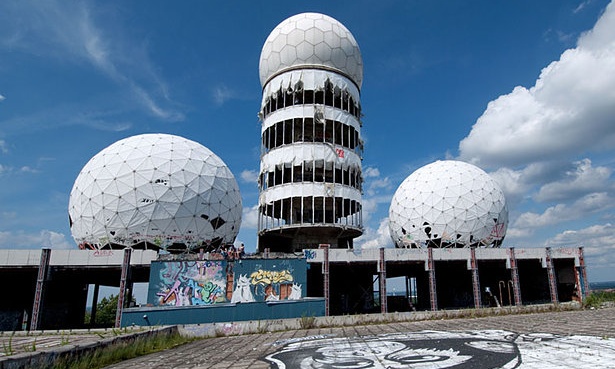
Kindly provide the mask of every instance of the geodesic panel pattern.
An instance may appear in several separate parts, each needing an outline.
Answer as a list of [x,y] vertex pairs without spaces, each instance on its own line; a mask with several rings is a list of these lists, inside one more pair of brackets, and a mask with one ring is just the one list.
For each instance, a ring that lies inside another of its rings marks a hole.
[[363,64],[361,54],[357,43],[350,31],[338,21],[326,15],[315,13],[303,13],[291,17],[285,20],[274,29],[266,40],[261,52],[259,69],[261,85],[264,87],[268,79],[280,72],[295,67],[302,66],[323,67],[336,70],[352,79],[360,89],[362,84],[363,74]]
[[241,221],[242,209],[241,197],[236,180],[224,162],[207,148],[193,141],[177,136],[162,134],[143,134],[120,140],[101,151],[86,164],[75,181],[69,200],[69,213],[73,238],[81,246],[102,247],[108,244],[130,246],[144,241],[165,248],[174,244],[184,244],[188,249],[210,242],[232,243],[238,233]]
[[389,212],[389,225],[391,237],[398,247],[421,247],[425,245],[438,247],[485,246],[499,246],[505,235],[508,222],[508,212],[504,195],[498,184],[486,173],[476,166],[458,161],[438,161],[418,169],[404,180],[397,190],[393,197]]

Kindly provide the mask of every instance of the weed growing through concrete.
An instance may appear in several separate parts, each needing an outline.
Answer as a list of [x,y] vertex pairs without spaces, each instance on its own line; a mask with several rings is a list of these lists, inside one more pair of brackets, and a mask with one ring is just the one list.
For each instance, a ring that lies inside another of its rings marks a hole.
[[300,327],[303,329],[307,329],[314,328],[315,326],[315,320],[316,320],[314,316],[307,316],[304,314],[303,313],[300,319]]
[[23,348],[24,352],[35,352],[36,350],[36,337],[31,344],[32,345],[24,345]]
[[8,344],[3,343],[3,350],[4,356],[9,356],[14,354],[14,351],[12,345],[13,338],[15,334],[15,332],[13,332],[8,341]]

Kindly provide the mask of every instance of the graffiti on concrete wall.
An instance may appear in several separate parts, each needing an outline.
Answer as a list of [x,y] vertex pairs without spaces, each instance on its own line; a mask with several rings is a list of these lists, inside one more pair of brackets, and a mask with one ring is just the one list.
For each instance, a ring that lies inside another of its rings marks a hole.
[[281,349],[263,358],[273,366],[282,369],[298,367],[326,369],[341,368],[360,368],[364,369],[403,368],[502,368],[611,367],[615,359],[615,340],[596,337],[578,336],[563,336],[537,333],[523,334],[499,330],[457,332],[429,331],[385,334],[350,338],[343,337],[281,342],[276,342],[275,345],[282,345]]
[[304,296],[302,287],[305,282],[306,274],[306,265],[305,260],[258,260],[254,261],[244,260],[240,267],[235,263],[235,270],[234,281],[235,288],[233,292],[232,302],[274,301],[287,300],[296,300],[300,299]]
[[217,303],[241,303],[288,300],[298,300],[304,297],[303,285],[305,285],[307,264],[305,259],[261,259],[253,260],[246,259],[234,263],[223,260],[160,261],[152,264],[148,302],[157,306],[163,305],[180,306],[210,305]]
[[161,305],[187,306],[196,305],[208,305],[220,302],[226,302],[226,263],[222,261],[179,261],[175,262],[165,262],[159,270],[155,305]]
[[231,301],[233,303],[243,303],[256,301],[254,295],[259,296],[259,301],[277,301],[286,299],[291,300],[299,300],[302,296],[302,285],[293,283],[294,279],[291,273],[287,270],[278,271],[264,270],[260,269],[250,274],[249,278],[245,275],[239,275],[236,281]]
[[250,281],[248,277],[244,275],[240,275],[237,280],[235,289],[232,296],[231,303],[246,303],[255,301],[252,291],[250,287]]

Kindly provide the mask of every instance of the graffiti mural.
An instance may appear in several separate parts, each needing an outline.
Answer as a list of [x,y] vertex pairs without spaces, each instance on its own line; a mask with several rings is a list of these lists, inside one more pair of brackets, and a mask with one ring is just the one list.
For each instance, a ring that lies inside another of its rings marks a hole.
[[301,368],[306,369],[313,368],[324,369],[343,368],[347,369],[430,368],[474,368],[478,369],[499,368],[539,368],[580,367],[579,364],[589,364],[581,367],[611,367],[615,359],[615,340],[595,337],[579,336],[563,336],[551,334],[518,334],[513,332],[498,330],[458,332],[427,331],[388,334],[348,338],[317,338],[299,341],[277,342],[273,345],[283,345],[280,350],[265,357],[264,360],[279,369]]
[[231,262],[223,260],[158,261],[152,263],[150,274],[150,285],[148,293],[148,302],[155,306],[167,305],[176,306],[185,306],[208,305],[220,303],[237,303],[266,302],[286,300],[299,300],[305,297],[302,286],[306,284],[307,272],[307,263],[305,259],[244,259],[239,262]]
[[226,302],[226,262],[222,261],[178,261],[174,262],[162,262],[152,263],[152,277],[157,277],[150,284],[150,289],[148,301],[154,305],[170,305],[177,306],[208,305],[221,302]]
[[[254,299],[251,301],[264,301],[268,302],[286,300],[298,300],[304,297],[302,286],[306,282],[307,264],[305,259],[282,259],[268,260],[262,259],[260,260],[245,260],[240,264],[235,264],[235,289],[233,295],[233,300],[240,302],[251,302],[243,300],[248,296],[247,299]],[[249,285],[245,282],[248,281]]]
[[250,281],[248,277],[244,275],[240,275],[237,281],[235,289],[232,296],[231,303],[246,303],[255,301],[254,297],[250,288]]

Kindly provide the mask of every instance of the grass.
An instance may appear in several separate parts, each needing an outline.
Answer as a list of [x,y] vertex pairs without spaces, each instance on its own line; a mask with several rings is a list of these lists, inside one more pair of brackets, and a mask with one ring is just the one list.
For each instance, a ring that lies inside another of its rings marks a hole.
[[97,348],[92,351],[77,356],[63,357],[56,360],[50,369],[98,369],[129,359],[175,347],[195,340],[195,338],[182,337],[178,332],[166,335],[160,335],[138,338],[132,341],[128,341],[104,347]]
[[13,351],[12,343],[15,332],[13,332],[13,333],[9,339],[8,344],[7,344],[3,342],[3,352],[5,356],[10,356],[14,354],[14,349]]
[[604,303],[609,302],[615,302],[615,291],[596,291],[598,292],[593,292],[585,298],[584,303],[584,308],[600,308]]
[[308,316],[304,314],[303,313],[300,319],[300,327],[303,329],[307,329],[314,328],[316,319],[314,316]]

